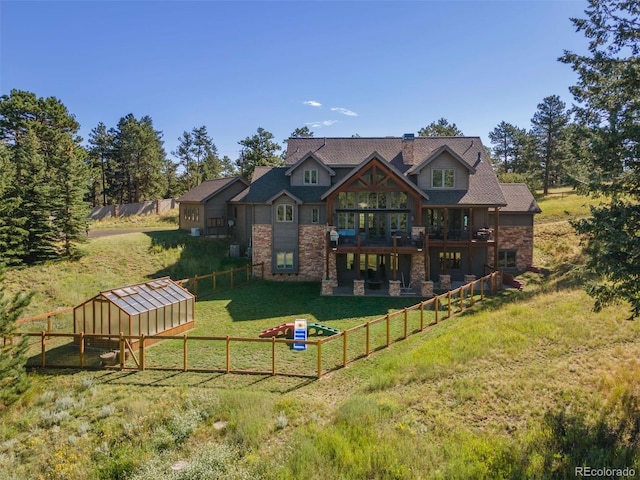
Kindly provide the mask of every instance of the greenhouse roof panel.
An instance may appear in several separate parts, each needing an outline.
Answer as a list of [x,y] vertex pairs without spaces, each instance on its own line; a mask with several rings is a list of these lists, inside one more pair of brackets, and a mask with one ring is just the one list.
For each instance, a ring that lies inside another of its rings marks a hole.
[[102,296],[130,315],[135,315],[183,301],[195,298],[190,292],[184,289],[167,277],[156,279],[149,282],[137,284],[102,292]]

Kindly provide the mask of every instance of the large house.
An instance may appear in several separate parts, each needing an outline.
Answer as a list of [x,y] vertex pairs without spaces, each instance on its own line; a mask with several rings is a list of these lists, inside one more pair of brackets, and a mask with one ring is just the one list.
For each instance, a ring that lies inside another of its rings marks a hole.
[[479,137],[416,137],[408,133],[402,137],[366,138],[289,138],[285,167],[256,167],[250,186],[227,201],[226,209],[234,226],[233,236],[242,249],[252,253],[254,263],[264,262],[266,278],[277,280],[322,281],[322,294],[330,295],[340,288],[353,289],[353,294],[364,294],[368,289],[389,290],[390,295],[397,295],[411,288],[425,296],[432,294],[434,281],[440,288],[448,288],[452,281],[469,281],[494,269],[522,271],[533,262],[533,216],[541,210],[524,184],[499,184],[484,147]]

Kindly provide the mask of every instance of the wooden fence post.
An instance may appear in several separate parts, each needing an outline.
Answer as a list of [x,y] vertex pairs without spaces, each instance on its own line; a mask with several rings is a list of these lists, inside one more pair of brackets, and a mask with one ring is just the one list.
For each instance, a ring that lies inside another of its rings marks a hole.
[[424,303],[426,302],[421,302],[420,305],[420,329],[421,331],[424,330]]
[[317,378],[320,379],[322,375],[322,354],[321,350],[322,342],[320,339],[316,341],[317,349]]
[[347,361],[347,330],[343,331],[343,367],[346,367]]
[[484,299],[484,288],[485,290],[484,283],[484,278],[483,276],[480,280],[480,301],[483,301]]
[[464,308],[464,287],[463,285],[460,289],[459,298],[459,312],[462,312]]
[[450,289],[447,295],[448,301],[448,311],[447,318],[450,318],[452,314],[452,306],[451,308],[452,298],[451,291]]
[[228,334],[226,337],[226,373],[230,373],[230,365],[231,361],[230,352],[230,337]]
[[145,335],[143,332],[140,337],[139,354],[140,360],[139,369],[142,371],[146,370],[145,369]]
[[366,322],[366,330],[365,349],[365,356],[368,357],[370,353],[370,322]]
[[[123,332],[119,332],[119,344],[120,366],[120,370],[124,369],[125,360],[126,356],[125,345],[125,341]],[[131,319],[131,316],[128,317]]]
[[231,269],[230,272],[230,285],[232,289],[234,286],[234,269]]
[[196,275],[194,278],[194,294],[197,298],[198,294],[198,283],[199,277]]
[[474,280],[470,285],[470,306],[473,306],[475,302],[474,301],[474,287],[476,282]]
[[183,336],[183,371],[188,371],[188,352],[187,339],[187,335],[186,332]]
[[213,272],[212,282],[213,286],[213,290],[215,293],[217,286],[217,273],[215,272]]
[[274,336],[270,338],[272,338],[272,375],[275,376],[276,374],[276,337]]
[[390,316],[388,313],[386,316],[386,346],[388,347],[390,344]]
[[[41,338],[41,367],[45,368],[46,364],[46,344],[45,331],[42,331]],[[12,341],[13,343],[13,338]]]
[[439,298],[441,297],[437,296],[436,296],[433,303],[433,306],[435,314],[435,324],[439,323],[438,322]]
[[245,268],[246,276],[246,281],[249,282],[250,280],[250,268],[248,264],[247,266],[243,267]]
[[404,334],[403,338],[406,339],[408,335],[408,312],[406,306],[404,309]]
[[85,339],[84,332],[80,332],[80,368],[84,368],[85,360]]

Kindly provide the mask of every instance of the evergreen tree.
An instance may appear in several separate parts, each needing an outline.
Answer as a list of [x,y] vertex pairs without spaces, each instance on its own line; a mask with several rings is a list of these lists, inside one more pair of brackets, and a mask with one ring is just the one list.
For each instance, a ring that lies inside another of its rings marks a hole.
[[111,133],[114,137],[113,160],[110,170],[111,179],[111,193],[118,203],[135,203],[159,198],[167,191],[166,178],[163,169],[165,165],[166,154],[163,147],[162,132],[154,130],[152,119],[147,115],[138,120],[132,113],[120,119],[117,126]]
[[418,131],[418,136],[462,136],[463,134],[461,130],[457,126],[455,123],[450,124],[447,119],[443,117],[423,128]]
[[107,197],[107,180],[106,165],[113,154],[113,138],[103,122],[99,122],[98,126],[91,130],[88,141],[90,145],[88,151],[87,163],[89,175],[89,188],[90,192],[89,196],[90,200],[94,206],[108,204]]
[[493,154],[500,164],[495,166],[503,173],[525,173],[521,170],[522,166],[521,163],[526,137],[526,131],[506,122],[502,121],[493,131],[489,133],[489,138],[493,146]]
[[181,177],[185,186],[184,190],[187,191],[196,186],[195,175],[196,169],[194,157],[194,147],[191,132],[184,131],[182,135],[178,138],[179,142],[177,149],[171,153],[173,156],[178,158],[178,164],[182,167],[183,171]]
[[[9,206],[0,209],[0,224],[4,230],[3,241],[7,245],[6,231],[12,229],[23,245],[17,250],[14,245],[7,249],[12,253],[4,255],[11,264],[21,261],[32,263],[54,258],[61,254],[72,254],[73,245],[83,239],[78,233],[87,213],[83,198],[83,190],[86,186],[83,164],[84,152],[80,144],[81,140],[77,135],[79,125],[61,102],[54,97],[38,98],[34,93],[12,90],[10,94],[0,97],[0,143],[4,143],[4,154],[13,167],[6,169],[14,181],[4,190]],[[7,216],[11,210],[11,219]]]
[[577,231],[584,236],[588,255],[587,270],[598,279],[587,283],[586,289],[595,299],[595,309],[623,300],[631,305],[631,318],[640,316],[640,197],[640,3],[617,0],[589,0],[585,18],[572,20],[578,31],[582,31],[589,41],[589,53],[582,55],[566,51],[559,61],[570,65],[578,75],[578,83],[570,89],[578,105],[574,108],[577,125],[574,138],[578,138],[580,159],[591,173],[589,177],[576,184],[580,192],[595,195],[606,195],[609,203],[592,209],[592,217],[572,223]]
[[230,177],[238,175],[239,173],[238,169],[236,165],[226,154],[220,161],[221,169],[220,173],[222,177]]
[[254,135],[238,142],[242,146],[241,157],[238,161],[241,175],[250,179],[256,166],[281,166],[285,163],[277,153],[282,147],[271,140],[274,138],[273,134],[260,127]]
[[9,265],[21,263],[26,256],[26,243],[29,233],[25,228],[27,217],[20,214],[24,209],[22,205],[23,201],[16,193],[16,167],[11,161],[8,149],[5,145],[0,144],[0,200],[0,244],[0,262]]
[[5,266],[0,263],[0,337],[8,340],[0,346],[0,408],[4,408],[14,402],[28,389],[30,382],[25,369],[26,353],[28,346],[26,337],[16,337],[16,321],[21,317],[23,309],[30,303],[33,293],[28,294],[21,292],[9,298],[5,293],[4,281],[5,277]]
[[531,120],[533,128],[532,132],[538,143],[540,163],[543,169],[543,195],[547,196],[552,174],[560,168],[564,152],[562,143],[564,130],[569,121],[569,115],[566,109],[565,103],[556,95],[552,95],[544,98],[542,102],[537,106],[538,109]]
[[192,129],[193,144],[194,150],[193,149],[196,165],[196,181],[198,184],[205,180],[220,178],[221,174],[221,167],[218,155],[217,148],[208,134],[205,126]]

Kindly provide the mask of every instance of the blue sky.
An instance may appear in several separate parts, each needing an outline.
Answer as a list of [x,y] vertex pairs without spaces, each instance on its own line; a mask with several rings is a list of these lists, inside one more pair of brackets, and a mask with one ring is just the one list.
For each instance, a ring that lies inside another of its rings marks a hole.
[[480,136],[488,146],[488,133],[502,120],[527,128],[542,98],[557,93],[569,106],[573,100],[567,88],[577,81],[570,67],[556,61],[565,49],[585,52],[586,40],[572,26],[569,17],[584,17],[585,0],[516,1],[256,1],[41,1],[37,2],[0,0],[0,95],[14,88],[59,98],[80,123],[83,138],[101,121],[111,128],[127,113],[152,116],[155,128],[162,131],[168,156],[175,149],[182,132],[205,124],[221,155],[238,158],[239,140],[254,134],[259,126],[271,132],[279,144],[298,127],[309,126],[316,136],[397,136],[414,132],[443,116],[456,124],[467,135]]

